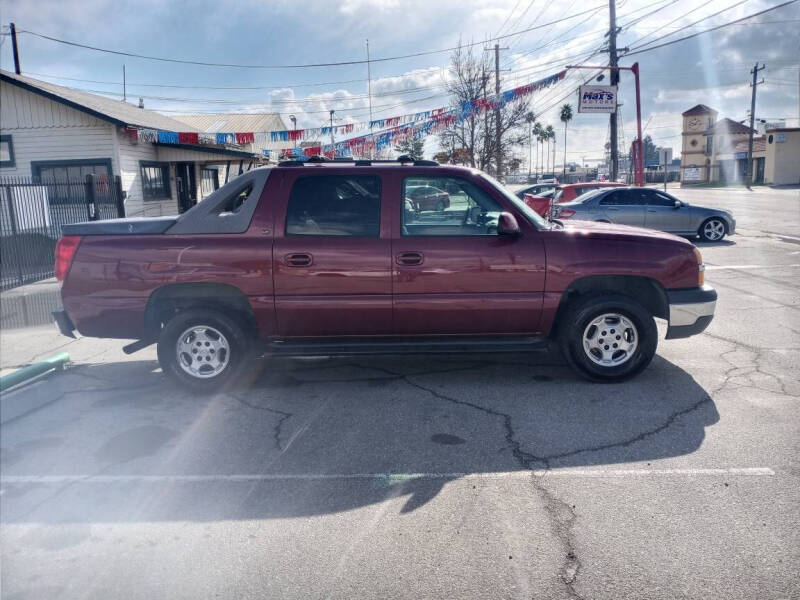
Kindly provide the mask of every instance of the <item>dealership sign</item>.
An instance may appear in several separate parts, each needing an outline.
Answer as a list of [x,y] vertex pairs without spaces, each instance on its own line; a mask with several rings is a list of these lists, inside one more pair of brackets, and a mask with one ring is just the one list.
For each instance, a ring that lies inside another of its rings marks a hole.
[[615,112],[617,100],[617,86],[591,85],[584,85],[579,87],[579,100],[578,113],[611,113]]

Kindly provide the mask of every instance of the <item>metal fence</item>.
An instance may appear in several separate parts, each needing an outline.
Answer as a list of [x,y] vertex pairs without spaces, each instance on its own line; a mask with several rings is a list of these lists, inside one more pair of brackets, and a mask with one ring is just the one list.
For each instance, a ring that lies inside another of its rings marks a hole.
[[123,195],[120,178],[110,179],[89,174],[84,181],[68,180],[41,180],[37,178],[9,177],[0,177],[0,289],[7,289],[53,276],[54,255],[55,245],[62,232],[62,226],[72,223],[121,217],[125,216]]

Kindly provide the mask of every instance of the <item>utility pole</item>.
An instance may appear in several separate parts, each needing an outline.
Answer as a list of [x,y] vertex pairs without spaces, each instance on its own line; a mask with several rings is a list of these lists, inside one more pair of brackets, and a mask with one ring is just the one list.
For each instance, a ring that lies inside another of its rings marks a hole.
[[502,162],[501,133],[500,91],[500,71],[499,54],[500,48],[497,42],[494,47],[495,59],[495,111],[496,163],[497,170],[496,177],[500,181],[503,173]]
[[[368,99],[369,103],[370,137],[370,142],[372,141],[372,124],[373,116],[372,112],[371,89],[371,70],[370,63],[369,40],[366,39],[367,70],[368,72]],[[370,158],[373,158],[372,144],[370,143],[370,154]]]
[[748,189],[754,183],[753,163],[753,149],[755,110],[757,86],[760,83],[764,83],[763,77],[759,83],[758,78],[758,72],[765,69],[765,64],[759,67],[757,62],[751,72],[754,78],[751,84],[752,92],[751,97],[750,120],[750,128],[748,144],[747,171],[747,183]]
[[[486,171],[490,171],[490,154],[489,131],[489,120],[488,111],[484,109],[484,134],[483,138],[484,154],[485,165]],[[482,98],[485,100],[487,96],[486,87],[488,76],[484,64],[482,68]]]
[[[619,70],[615,68],[618,64],[616,40],[617,33],[615,0],[609,0],[609,17],[610,21],[609,38],[609,63],[612,68],[610,75],[610,84],[617,87],[619,80]],[[618,143],[617,114],[616,99],[615,101],[614,111],[609,115],[610,119],[610,181],[616,181],[618,177]]]
[[330,118],[330,124],[331,146],[331,150],[334,154],[334,158],[335,156],[334,141],[334,132],[333,117],[335,112],[332,108],[329,112]]
[[15,74],[21,75],[21,71],[19,57],[18,46],[16,34],[16,28],[13,22],[10,25],[10,32],[12,44],[13,57],[15,69]]

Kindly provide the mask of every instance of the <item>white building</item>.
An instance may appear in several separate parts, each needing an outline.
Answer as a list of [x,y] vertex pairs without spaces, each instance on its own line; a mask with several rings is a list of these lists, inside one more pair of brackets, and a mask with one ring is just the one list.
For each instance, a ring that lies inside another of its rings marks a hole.
[[199,133],[199,128],[125,102],[95,95],[0,70],[0,176],[32,177],[42,182],[70,180],[80,181],[89,173],[110,181],[118,174],[121,178],[126,216],[153,216],[173,214],[186,210],[231,177],[265,162],[266,157],[250,148],[242,149],[219,145],[195,144],[170,144],[138,140],[131,133],[132,129],[144,128],[174,132]]
[[205,133],[238,132],[254,132],[254,143],[244,145],[241,149],[255,154],[264,155],[266,150],[273,160],[277,160],[281,150],[290,149],[295,146],[295,142],[272,142],[268,132],[287,130],[286,125],[278,113],[204,113],[198,114],[172,115],[173,119],[185,123],[198,130]]

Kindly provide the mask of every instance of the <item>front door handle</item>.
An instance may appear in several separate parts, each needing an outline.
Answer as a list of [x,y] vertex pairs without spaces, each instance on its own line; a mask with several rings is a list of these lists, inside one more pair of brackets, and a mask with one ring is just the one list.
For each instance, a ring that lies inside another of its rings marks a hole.
[[415,265],[419,265],[423,263],[424,258],[421,252],[417,252],[412,251],[410,252],[403,252],[396,255],[396,260],[397,264],[402,266]]
[[658,211],[654,209],[647,209],[647,212],[652,213],[657,213]]
[[305,253],[291,253],[293,254],[288,254],[284,257],[284,261],[287,266],[294,267],[305,267],[310,266],[313,262],[313,258],[311,254]]
[[618,208],[610,207],[606,209],[609,211],[617,211],[620,209]]

